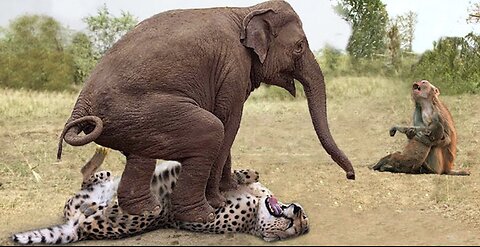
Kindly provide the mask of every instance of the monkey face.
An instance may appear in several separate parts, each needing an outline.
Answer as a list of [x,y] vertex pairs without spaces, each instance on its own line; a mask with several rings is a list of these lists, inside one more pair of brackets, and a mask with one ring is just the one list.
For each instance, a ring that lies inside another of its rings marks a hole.
[[422,81],[415,82],[413,83],[412,92],[412,96],[415,101],[422,99],[430,99],[435,96],[435,97],[439,95],[440,91],[432,84],[427,80],[420,80]]

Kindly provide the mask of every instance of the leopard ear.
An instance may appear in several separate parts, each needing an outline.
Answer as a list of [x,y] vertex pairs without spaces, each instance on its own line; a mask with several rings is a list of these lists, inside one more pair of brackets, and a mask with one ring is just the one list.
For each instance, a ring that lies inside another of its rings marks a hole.
[[438,88],[434,87],[433,87],[435,95],[437,96],[440,95],[440,90]]

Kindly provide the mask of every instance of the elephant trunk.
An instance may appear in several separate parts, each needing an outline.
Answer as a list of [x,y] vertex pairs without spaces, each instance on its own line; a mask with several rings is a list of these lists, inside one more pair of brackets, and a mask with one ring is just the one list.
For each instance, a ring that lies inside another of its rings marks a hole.
[[347,157],[337,146],[329,130],[327,118],[326,93],[323,74],[313,54],[310,50],[307,50],[300,62],[302,63],[301,69],[296,73],[295,78],[299,80],[303,86],[307,98],[309,110],[316,133],[323,147],[331,157],[340,167],[346,171],[346,175],[348,179],[355,180],[355,173],[351,163]]

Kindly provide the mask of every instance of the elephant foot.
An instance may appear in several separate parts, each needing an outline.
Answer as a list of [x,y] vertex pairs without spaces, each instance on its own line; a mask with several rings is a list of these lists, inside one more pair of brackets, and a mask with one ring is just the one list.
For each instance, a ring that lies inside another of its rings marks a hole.
[[176,221],[187,222],[202,223],[206,223],[213,222],[215,218],[214,209],[205,201],[193,205],[185,206],[180,205],[172,204],[173,213]]
[[153,197],[151,195],[134,198],[129,198],[122,196],[120,193],[118,196],[119,205],[123,212],[134,215],[157,214],[161,212],[161,207],[158,201]]
[[120,208],[125,212],[129,214],[140,215],[153,212],[160,210],[160,202],[155,198],[151,192],[151,178],[155,168],[156,160],[135,155],[127,155],[127,163],[121,178],[117,192],[118,194],[118,200]]
[[233,178],[233,175],[229,175],[231,176],[226,176],[221,178],[219,189],[223,192],[235,190],[238,188],[239,184],[237,180]]
[[208,193],[207,191],[206,197],[209,204],[211,206],[214,208],[217,208],[224,207],[226,202],[226,198],[217,191],[218,192]]

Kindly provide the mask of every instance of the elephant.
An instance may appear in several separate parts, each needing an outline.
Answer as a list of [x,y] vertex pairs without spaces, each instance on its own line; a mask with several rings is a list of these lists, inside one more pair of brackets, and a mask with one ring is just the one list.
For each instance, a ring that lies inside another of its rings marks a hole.
[[237,187],[231,177],[231,148],[240,125],[244,103],[252,91],[259,87],[261,82],[286,89],[292,96],[296,94],[294,79],[298,80],[304,88],[313,125],[321,144],[334,161],[345,170],[348,179],[355,179],[355,173],[351,163],[335,142],[328,127],[324,78],[321,70],[308,44],[299,16],[287,2],[277,0],[264,2],[250,7],[229,7],[198,9],[172,10],[157,14],[141,22],[114,44],[100,60],[87,79],[60,136],[57,158],[61,158],[63,140],[73,146],[80,146],[91,142],[120,151],[126,156],[126,163],[118,190],[119,206],[129,214],[139,214],[156,209],[155,201],[150,196],[150,178],[155,168],[156,159],[173,160],[181,162],[183,169],[171,198],[174,216],[178,221],[199,222],[211,221],[215,207],[224,206],[225,198],[220,193]]

